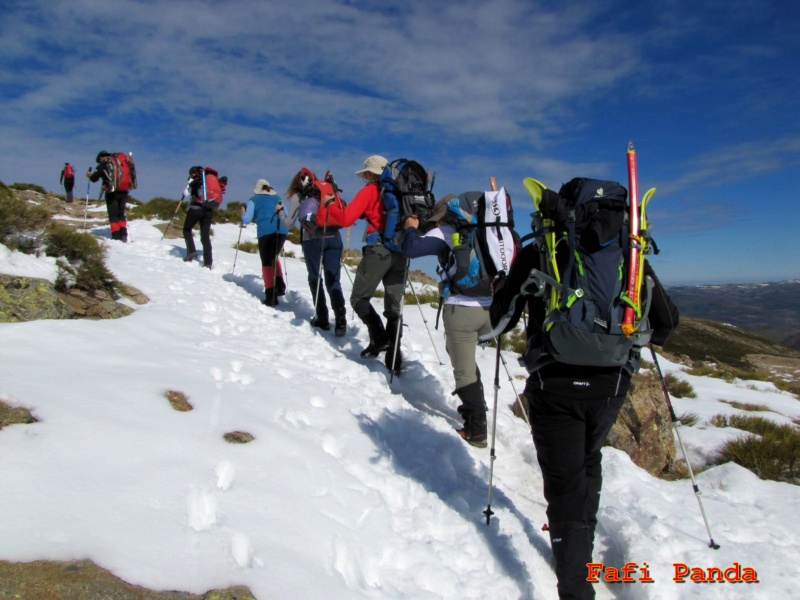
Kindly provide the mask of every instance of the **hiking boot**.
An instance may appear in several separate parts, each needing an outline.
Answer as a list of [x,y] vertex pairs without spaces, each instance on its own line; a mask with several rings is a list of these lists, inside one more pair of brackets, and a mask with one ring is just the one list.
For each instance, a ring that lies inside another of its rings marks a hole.
[[341,337],[345,336],[347,328],[347,322],[345,314],[341,314],[336,316],[335,323],[335,337]]
[[265,297],[262,303],[267,306],[276,306],[279,304],[277,295],[275,295],[275,288],[266,288],[265,291]]
[[197,252],[190,252],[184,257],[183,261],[185,262],[189,262],[197,258]]
[[211,270],[212,268],[212,264],[210,263],[202,265],[204,266],[202,267]]
[[390,346],[389,340],[387,338],[383,338],[369,344],[359,355],[363,358],[373,358],[378,356],[382,352],[388,349]]
[[466,441],[470,444],[479,448],[483,448],[487,447],[487,424],[485,414],[467,413],[463,413],[465,424],[464,428],[457,430],[457,433]]
[[313,327],[319,328],[325,331],[330,331],[330,325],[327,317],[316,316],[318,317],[312,317],[310,322]]
[[282,276],[277,276],[275,282],[276,295],[281,296],[285,295],[286,289],[286,285]]

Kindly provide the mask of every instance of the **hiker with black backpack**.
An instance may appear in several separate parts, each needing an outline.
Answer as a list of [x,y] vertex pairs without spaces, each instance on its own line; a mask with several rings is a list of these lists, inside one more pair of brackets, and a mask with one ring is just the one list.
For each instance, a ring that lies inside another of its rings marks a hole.
[[[363,257],[357,268],[350,299],[353,309],[368,329],[369,344],[361,353],[362,358],[375,357],[386,350],[385,364],[393,374],[399,374],[402,368],[403,358],[399,347],[402,331],[401,309],[407,271],[407,259],[402,253],[388,249],[382,242],[382,233],[387,217],[379,186],[380,177],[388,163],[387,159],[377,154],[366,158],[363,168],[355,171],[365,182],[364,186],[344,208],[331,203],[328,213],[344,227],[349,227],[362,217],[367,221],[362,251]],[[384,288],[384,313],[386,325],[370,302],[381,282]]]
[[317,222],[320,215],[320,198],[324,194],[329,200],[335,190],[329,181],[319,181],[310,169],[304,167],[295,174],[284,196],[291,201],[288,210],[279,214],[284,226],[289,230],[299,220],[301,236],[301,242],[307,270],[307,279],[314,304],[314,314],[311,320],[311,325],[324,331],[330,330],[329,312],[326,298],[325,289],[330,297],[331,308],[334,314],[335,336],[340,337],[346,335],[346,305],[340,282],[341,264],[343,249],[343,243],[340,232],[341,226],[327,221]]
[[90,169],[85,174],[92,183],[102,179],[107,211],[111,233],[111,239],[127,242],[128,238],[127,224],[125,212],[129,191],[137,187],[136,172],[132,158],[121,152],[111,153],[102,150],[96,157],[97,166],[94,172]]
[[284,295],[286,290],[279,255],[287,237],[288,231],[280,219],[281,203],[276,192],[266,179],[259,179],[255,185],[252,196],[246,205],[241,208],[243,226],[255,220],[257,228],[258,248],[262,266],[262,277],[265,289],[265,298],[262,303],[269,306],[278,306],[278,297]]
[[203,264],[205,268],[211,269],[213,264],[213,251],[210,234],[214,212],[222,205],[224,187],[221,183],[217,171],[210,167],[194,166],[189,169],[189,180],[184,195],[189,196],[190,200],[183,226],[183,234],[187,253],[183,260],[188,263],[198,257],[193,236],[193,227],[200,223],[201,242],[203,250]]
[[558,194],[546,189],[534,217],[535,242],[522,248],[507,277],[497,283],[491,309],[492,337],[512,330],[527,307],[527,346],[522,358],[529,373],[525,389],[537,458],[542,472],[548,523],[560,598],[595,598],[592,586],[587,580],[586,564],[591,562],[602,484],[601,447],[620,410],[637,367],[641,348],[648,342],[662,346],[678,323],[678,312],[648,263],[644,260],[642,284],[645,300],[635,332],[625,335],[619,326],[626,303],[621,289],[629,240],[624,216],[626,191],[616,183],[576,178],[562,187]]
[[75,178],[74,177],[74,169],[72,165],[67,162],[61,172],[60,177],[60,184],[64,186],[66,197],[66,203],[73,203],[73,195],[72,191],[74,187]]

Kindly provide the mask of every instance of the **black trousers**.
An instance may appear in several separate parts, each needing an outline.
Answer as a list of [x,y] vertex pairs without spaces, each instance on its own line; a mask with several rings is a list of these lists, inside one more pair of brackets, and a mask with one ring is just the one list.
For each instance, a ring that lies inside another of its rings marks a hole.
[[127,225],[125,212],[128,195],[128,192],[116,191],[118,192],[106,192],[105,199],[112,239],[122,239],[127,240]]
[[198,206],[191,206],[187,212],[183,227],[183,234],[186,245],[187,254],[192,253],[196,251],[192,230],[196,224],[200,223],[200,236],[203,249],[203,257],[204,265],[211,266],[213,262],[212,248],[210,234],[213,217],[213,209],[205,208]]
[[586,563],[591,562],[594,536],[602,484],[601,448],[619,412],[629,388],[630,377],[619,369],[601,369],[558,365],[529,376],[525,389],[538,461],[542,472],[551,540],[556,566],[560,598],[594,598],[592,587],[586,580],[587,572]]

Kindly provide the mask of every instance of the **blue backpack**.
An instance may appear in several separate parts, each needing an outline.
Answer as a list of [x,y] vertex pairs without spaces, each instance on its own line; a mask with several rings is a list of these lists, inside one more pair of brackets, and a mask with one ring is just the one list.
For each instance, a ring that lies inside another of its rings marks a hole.
[[432,214],[435,203],[435,198],[432,192],[433,183],[429,185],[427,172],[420,164],[412,160],[398,159],[388,163],[382,173],[378,183],[382,202],[386,212],[386,222],[381,237],[383,245],[393,252],[402,253],[400,245],[400,237],[406,218],[413,214],[419,218],[420,226],[424,225]]

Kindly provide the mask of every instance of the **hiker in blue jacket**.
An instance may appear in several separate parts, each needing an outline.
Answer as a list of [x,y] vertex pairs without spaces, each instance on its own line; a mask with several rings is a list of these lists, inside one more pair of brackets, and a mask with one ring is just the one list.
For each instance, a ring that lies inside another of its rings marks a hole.
[[[487,447],[487,425],[485,396],[476,359],[478,337],[491,331],[489,308],[492,302],[491,295],[473,296],[456,293],[447,294],[442,310],[443,320],[446,335],[446,349],[451,361],[455,382],[455,391],[462,403],[457,409],[464,422],[464,427],[458,431],[459,435],[471,445],[482,448]],[[447,196],[437,203],[428,221],[434,227],[422,236],[419,231],[420,224],[417,215],[410,215],[405,221],[402,242],[403,253],[408,258],[416,258],[424,256],[437,256],[439,261],[439,272],[443,282],[448,278],[448,267],[452,265],[453,241],[456,228],[445,220],[448,201],[454,196]]]
[[262,265],[262,277],[264,282],[265,294],[264,304],[268,306],[278,306],[278,297],[284,295],[286,290],[279,255],[287,238],[288,232],[281,219],[280,213],[282,208],[280,199],[275,191],[266,179],[259,179],[254,188],[252,196],[246,206],[242,207],[242,225],[255,221],[257,226],[258,247]]

